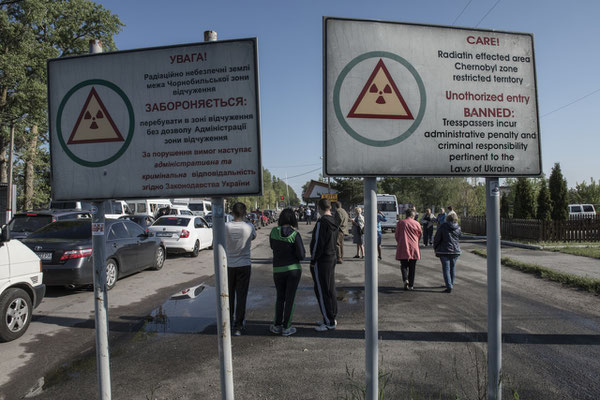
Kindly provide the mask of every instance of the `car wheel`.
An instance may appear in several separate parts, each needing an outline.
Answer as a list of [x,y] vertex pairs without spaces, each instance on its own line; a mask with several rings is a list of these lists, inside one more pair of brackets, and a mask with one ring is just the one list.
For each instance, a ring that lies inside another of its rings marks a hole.
[[192,249],[191,256],[193,257],[197,257],[199,254],[200,248],[200,244],[198,240],[196,240],[193,250]]
[[159,246],[156,252],[155,257],[155,263],[153,267],[151,268],[154,270],[159,270],[163,267],[165,259],[165,251],[163,247]]
[[17,339],[23,335],[27,329],[31,321],[33,307],[30,296],[23,289],[15,288],[7,289],[0,299],[0,311],[1,315],[0,330],[0,342],[6,342]]
[[118,279],[118,267],[116,261],[112,259],[111,259],[107,262],[106,269],[106,286],[107,290],[111,290],[115,285]]

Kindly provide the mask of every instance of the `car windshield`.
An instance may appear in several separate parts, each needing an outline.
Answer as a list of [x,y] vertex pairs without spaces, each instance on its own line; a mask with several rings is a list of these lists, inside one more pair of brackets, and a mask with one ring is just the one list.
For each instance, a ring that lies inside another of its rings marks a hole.
[[153,226],[187,226],[189,222],[190,218],[174,217],[161,217],[155,222],[154,222]]
[[201,203],[190,203],[188,206],[188,208],[192,211],[204,211],[204,205]]
[[396,203],[393,201],[378,201],[377,205],[378,211],[387,212],[396,212]]
[[68,221],[58,221],[50,224],[38,230],[30,235],[29,238],[38,238],[61,239],[74,239],[78,240],[83,239],[91,239],[91,221],[66,220]]
[[589,205],[583,205],[583,211],[586,212],[594,212],[594,210],[593,206]]
[[9,230],[12,232],[32,232],[37,230],[51,223],[52,221],[52,217],[48,215],[26,214],[28,215],[16,215],[13,219],[9,224]]

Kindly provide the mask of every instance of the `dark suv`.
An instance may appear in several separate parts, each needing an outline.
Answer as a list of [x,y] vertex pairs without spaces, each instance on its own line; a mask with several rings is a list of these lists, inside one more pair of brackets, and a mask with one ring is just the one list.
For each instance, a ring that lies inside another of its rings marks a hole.
[[20,213],[15,214],[9,223],[8,228],[11,233],[11,238],[18,239],[23,239],[29,236],[33,232],[53,222],[61,220],[92,219],[90,212],[79,210],[61,210],[38,210]]

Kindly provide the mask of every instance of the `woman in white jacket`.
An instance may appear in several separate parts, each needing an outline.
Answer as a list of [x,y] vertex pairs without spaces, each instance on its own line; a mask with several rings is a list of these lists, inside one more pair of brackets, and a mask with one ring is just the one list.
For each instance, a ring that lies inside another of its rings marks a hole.
[[364,258],[364,247],[363,243],[364,233],[364,229],[365,223],[361,208],[357,207],[355,210],[355,217],[352,221],[352,229],[353,241],[357,246],[357,253],[353,258]]

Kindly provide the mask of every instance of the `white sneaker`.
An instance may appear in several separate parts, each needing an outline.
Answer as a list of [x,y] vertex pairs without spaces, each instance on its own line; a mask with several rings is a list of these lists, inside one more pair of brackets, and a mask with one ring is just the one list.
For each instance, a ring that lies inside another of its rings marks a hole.
[[282,332],[282,326],[278,325],[273,325],[273,324],[269,326],[269,331],[274,334],[281,334]]
[[291,328],[283,329],[283,331],[281,333],[282,336],[290,336],[296,333],[297,331],[295,327],[289,327]]
[[323,332],[329,330],[335,330],[336,328],[336,324],[330,325],[324,323],[320,325],[316,327],[315,326],[315,330],[319,332]]

